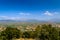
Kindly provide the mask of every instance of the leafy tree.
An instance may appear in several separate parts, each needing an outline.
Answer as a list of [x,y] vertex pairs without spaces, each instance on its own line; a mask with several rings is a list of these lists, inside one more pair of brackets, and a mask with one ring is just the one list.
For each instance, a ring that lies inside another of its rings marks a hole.
[[16,28],[7,27],[6,30],[5,30],[1,32],[1,36],[3,37],[3,40],[5,39],[8,40],[12,40],[14,38],[20,38],[20,34],[22,33],[19,32],[21,31]]
[[37,37],[38,39],[41,34],[41,30],[42,28],[38,25],[35,30],[36,39]]
[[22,37],[25,38],[30,38],[30,33],[26,31],[27,32],[24,32]]

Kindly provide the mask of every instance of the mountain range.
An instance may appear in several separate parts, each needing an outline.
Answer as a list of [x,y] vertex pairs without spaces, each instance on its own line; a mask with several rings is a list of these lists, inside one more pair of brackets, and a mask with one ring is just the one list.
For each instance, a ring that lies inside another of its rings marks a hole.
[[0,22],[4,22],[2,23],[7,22],[5,23],[10,22],[38,22],[43,23],[48,22],[59,23],[60,23],[60,19],[52,19],[47,21],[43,20],[40,20],[31,19],[27,20],[0,20]]

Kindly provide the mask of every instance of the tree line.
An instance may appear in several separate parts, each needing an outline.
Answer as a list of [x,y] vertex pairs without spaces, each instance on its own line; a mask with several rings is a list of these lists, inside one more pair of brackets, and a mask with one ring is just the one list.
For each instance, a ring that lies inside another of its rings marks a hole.
[[16,28],[11,27],[7,27],[4,31],[0,32],[0,40],[11,40],[17,38],[32,38],[38,40],[60,40],[60,28],[58,27],[54,27],[50,24],[46,25],[47,24],[44,24],[40,26],[38,24],[37,27],[36,26],[35,31],[31,30],[33,31],[28,31],[28,30],[23,32],[20,30]]

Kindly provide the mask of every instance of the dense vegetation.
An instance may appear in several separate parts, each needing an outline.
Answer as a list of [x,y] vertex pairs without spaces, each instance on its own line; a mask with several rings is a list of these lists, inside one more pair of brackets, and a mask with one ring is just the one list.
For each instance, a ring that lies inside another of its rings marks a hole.
[[23,32],[20,30],[16,28],[11,27],[7,27],[6,29],[1,32],[0,33],[0,40],[11,40],[17,38],[32,38],[38,40],[60,40],[60,28],[58,27],[54,27],[50,24],[46,25],[46,24],[43,25],[39,26],[41,25],[36,25],[38,26],[34,29],[36,30],[28,31],[28,30]]

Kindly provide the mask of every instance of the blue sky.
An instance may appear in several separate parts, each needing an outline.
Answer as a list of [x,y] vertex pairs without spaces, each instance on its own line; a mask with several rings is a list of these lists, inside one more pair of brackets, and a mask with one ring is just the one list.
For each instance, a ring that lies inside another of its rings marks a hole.
[[19,20],[23,20],[32,19],[43,20],[47,20],[56,19],[56,18],[60,19],[60,0],[0,0],[0,20],[5,19]]

